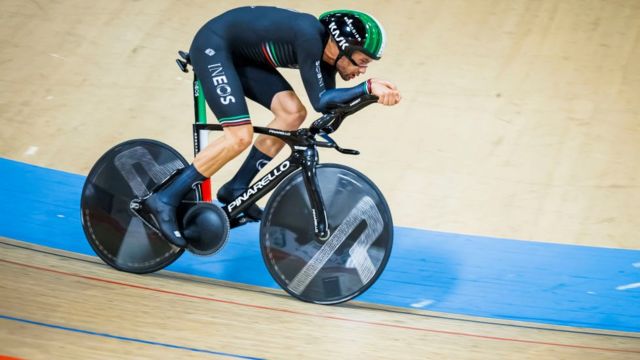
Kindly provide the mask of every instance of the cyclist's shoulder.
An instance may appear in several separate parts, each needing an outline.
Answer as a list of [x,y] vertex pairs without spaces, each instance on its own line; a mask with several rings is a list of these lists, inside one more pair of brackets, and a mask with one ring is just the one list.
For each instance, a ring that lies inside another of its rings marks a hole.
[[305,13],[298,13],[298,16],[296,17],[295,24],[291,24],[297,33],[297,37],[304,40],[305,39],[309,40],[314,39],[322,39],[325,35],[325,29],[319,21],[314,15]]
[[324,28],[318,19],[312,14],[300,12],[290,9],[285,9],[290,12],[295,19],[296,24],[301,30],[305,30],[311,33],[316,34],[320,34],[324,32]]
[[237,19],[245,19],[253,24],[258,18],[261,23],[270,23],[279,28],[282,27],[283,29],[303,35],[321,34],[324,30],[323,26],[314,15],[293,9],[270,6],[245,6],[229,10],[219,16],[219,18],[226,19],[234,18]]
[[307,21],[312,20],[319,21],[311,14],[306,13],[293,9],[285,8],[273,6],[243,6],[228,10],[217,17],[250,16],[248,17],[253,17],[253,20],[263,20],[271,18],[287,18],[295,20],[306,19]]

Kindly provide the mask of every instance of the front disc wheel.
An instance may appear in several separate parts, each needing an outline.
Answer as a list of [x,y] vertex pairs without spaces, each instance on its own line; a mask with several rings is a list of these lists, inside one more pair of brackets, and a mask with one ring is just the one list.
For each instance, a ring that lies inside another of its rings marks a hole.
[[366,291],[377,279],[384,269],[391,253],[393,238],[393,224],[389,208],[382,194],[371,180],[354,169],[336,164],[324,164],[317,167],[318,181],[326,209],[330,235],[327,240],[319,240],[314,233],[314,218],[301,171],[294,173],[278,186],[265,208],[260,230],[260,242],[264,261],[275,281],[287,292],[300,300],[320,304],[334,304],[350,300]]

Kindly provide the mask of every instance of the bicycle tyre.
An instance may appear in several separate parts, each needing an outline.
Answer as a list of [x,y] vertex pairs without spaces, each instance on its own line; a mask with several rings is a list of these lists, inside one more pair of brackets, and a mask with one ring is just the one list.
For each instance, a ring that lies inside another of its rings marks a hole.
[[331,233],[330,239],[322,243],[314,234],[313,217],[301,170],[294,172],[277,187],[265,207],[260,229],[260,242],[263,259],[274,280],[289,294],[303,301],[319,304],[336,304],[350,300],[364,293],[378,278],[387,264],[393,244],[393,224],[390,210],[380,190],[363,174],[351,168],[336,164],[322,164],[317,167],[318,180],[325,205]]
[[[127,272],[141,274],[157,271],[172,264],[185,250],[174,246],[163,237],[139,219],[130,208],[131,200],[148,195],[149,191],[159,184],[177,169],[187,166],[188,162],[173,148],[163,143],[148,139],[134,139],[118,144],[106,152],[93,166],[87,177],[82,190],[81,201],[81,219],[86,238],[94,251],[106,263],[116,269]],[[177,210],[183,215],[197,198],[196,191],[191,191]]]

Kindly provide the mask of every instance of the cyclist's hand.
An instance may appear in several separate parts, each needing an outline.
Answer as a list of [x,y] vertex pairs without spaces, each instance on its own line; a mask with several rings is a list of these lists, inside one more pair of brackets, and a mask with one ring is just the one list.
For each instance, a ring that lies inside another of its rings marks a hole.
[[378,103],[389,106],[397,104],[401,100],[401,96],[399,91],[396,86],[392,83],[384,80],[376,79],[371,79],[371,90],[372,94],[379,97]]

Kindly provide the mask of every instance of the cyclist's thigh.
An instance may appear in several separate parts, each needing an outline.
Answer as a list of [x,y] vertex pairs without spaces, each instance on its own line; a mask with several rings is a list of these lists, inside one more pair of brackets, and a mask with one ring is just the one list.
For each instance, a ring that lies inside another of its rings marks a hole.
[[275,68],[265,65],[252,65],[237,65],[237,72],[242,82],[245,93],[247,97],[268,109],[271,109],[272,101],[276,94],[283,91],[291,91],[292,87],[287,81]]
[[213,33],[206,33],[200,32],[195,38],[190,50],[190,57],[193,68],[201,84],[204,95],[209,106],[222,126],[237,126],[251,123],[242,84],[234,65],[231,54],[227,49],[225,42]]

